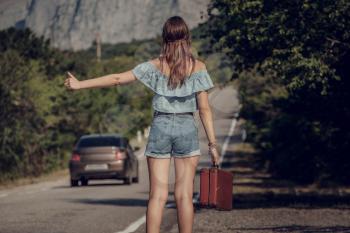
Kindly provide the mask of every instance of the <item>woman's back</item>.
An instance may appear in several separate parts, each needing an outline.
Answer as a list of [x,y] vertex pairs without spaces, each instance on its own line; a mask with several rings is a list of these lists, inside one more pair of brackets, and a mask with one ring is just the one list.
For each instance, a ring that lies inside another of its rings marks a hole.
[[152,103],[154,110],[161,112],[175,113],[184,112],[195,112],[198,108],[196,100],[196,92],[208,90],[214,86],[210,77],[203,63],[197,60],[192,68],[190,65],[187,70],[187,74],[182,85],[178,85],[176,88],[172,88],[168,85],[170,74],[170,67],[166,64],[161,65],[160,59],[153,59],[153,60],[142,63],[136,66],[132,71],[137,79],[152,90],[155,94]]
[[[169,65],[165,62],[164,61],[162,65],[161,62],[159,58],[157,58],[150,61],[156,68],[160,70],[160,71],[164,76],[169,77],[170,75],[170,69]],[[201,70],[206,70],[205,64],[202,62],[196,59],[195,62],[195,64],[192,64],[192,62],[189,63],[187,67],[188,67],[185,73],[188,75],[186,76],[190,76],[192,72],[197,72]]]
[[177,15],[168,19],[164,25],[162,34],[163,40],[161,54],[159,58],[139,64],[130,71],[82,81],[78,81],[72,74],[68,73],[68,78],[64,81],[67,88],[75,90],[79,89],[120,85],[132,82],[136,79],[140,81],[155,93],[153,100],[154,116],[152,121],[144,154],[147,158],[150,189],[146,218],[146,232],[159,232],[163,210],[167,199],[168,191],[169,166],[171,157],[174,157],[176,183],[174,193],[178,214],[178,220],[179,232],[192,232],[193,218],[193,186],[196,169],[201,153],[199,145],[198,129],[196,125],[193,112],[199,108],[199,114],[209,142],[208,146],[214,165],[219,163],[219,155],[215,145],[216,141],[207,91],[214,86],[210,77],[203,63],[195,59],[191,51],[190,31],[182,18]]

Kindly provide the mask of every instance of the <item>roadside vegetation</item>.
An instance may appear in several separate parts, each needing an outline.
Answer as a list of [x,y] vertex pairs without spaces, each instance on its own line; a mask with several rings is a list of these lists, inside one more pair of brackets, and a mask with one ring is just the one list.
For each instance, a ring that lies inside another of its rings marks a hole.
[[[136,135],[137,130],[142,130],[151,123],[151,106],[152,92],[141,84],[136,82],[127,86],[71,92],[66,90],[63,85],[66,71],[72,71],[80,80],[131,69],[139,63],[158,56],[160,46],[160,38],[143,41],[136,41],[114,45],[102,44],[102,59],[98,63],[95,56],[96,47],[93,43],[90,49],[76,52],[58,50],[50,47],[50,42],[33,34],[29,29],[21,30],[11,28],[0,32],[0,184],[23,177],[34,177],[67,167],[67,162],[75,142],[81,135],[91,133],[121,133],[131,138]],[[198,54],[209,43],[197,37],[197,33],[194,29],[194,54],[206,62],[216,84],[223,83],[229,80],[231,69],[220,53]]]
[[254,144],[260,158],[271,173],[278,177],[301,183],[315,183],[322,185],[333,183],[349,184],[350,170],[350,106],[348,102],[350,98],[350,63],[350,4],[347,0],[327,1],[313,1],[303,0],[299,1],[255,0],[242,1],[236,0],[213,0],[209,10],[210,18],[205,27],[215,51],[222,51],[228,56],[235,72],[232,78],[238,81],[243,106],[241,116],[247,120],[246,126],[248,134],[248,140]]

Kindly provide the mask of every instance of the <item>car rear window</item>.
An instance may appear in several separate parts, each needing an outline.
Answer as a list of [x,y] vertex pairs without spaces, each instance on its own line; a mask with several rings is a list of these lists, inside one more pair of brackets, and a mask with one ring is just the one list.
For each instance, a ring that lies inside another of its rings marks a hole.
[[98,137],[94,138],[85,138],[81,139],[78,143],[78,147],[98,147],[109,146],[113,146],[120,147],[121,145],[121,138],[111,137]]

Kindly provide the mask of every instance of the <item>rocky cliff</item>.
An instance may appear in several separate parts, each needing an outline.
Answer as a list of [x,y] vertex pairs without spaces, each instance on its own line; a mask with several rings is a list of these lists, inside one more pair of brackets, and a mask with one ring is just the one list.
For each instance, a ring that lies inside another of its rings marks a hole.
[[191,28],[195,26],[206,19],[206,9],[210,0],[0,0],[0,30],[13,26],[20,28],[28,27],[38,34],[50,39],[53,46],[63,49],[71,49],[76,50],[88,48],[96,38],[96,34],[99,34],[103,43],[109,43],[128,42],[134,39],[142,39],[151,38],[161,33],[161,28],[165,20],[172,15],[179,15],[183,17]]

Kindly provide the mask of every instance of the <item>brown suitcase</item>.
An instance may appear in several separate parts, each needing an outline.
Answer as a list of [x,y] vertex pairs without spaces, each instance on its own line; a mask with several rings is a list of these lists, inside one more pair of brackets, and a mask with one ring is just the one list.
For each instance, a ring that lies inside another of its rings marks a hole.
[[211,168],[202,168],[200,171],[200,205],[203,207],[212,207],[221,210],[232,210],[232,187],[233,177],[232,173],[222,170],[217,167],[213,167]]

